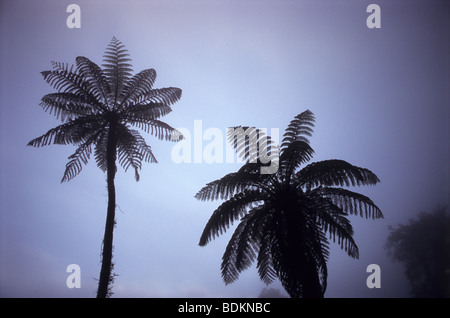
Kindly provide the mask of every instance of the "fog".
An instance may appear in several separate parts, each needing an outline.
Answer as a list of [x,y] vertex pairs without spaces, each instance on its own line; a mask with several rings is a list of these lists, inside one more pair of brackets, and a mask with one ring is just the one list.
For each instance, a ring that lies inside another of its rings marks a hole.
[[[75,146],[26,147],[27,142],[59,124],[56,118],[43,111],[39,105],[41,97],[54,91],[42,78],[40,72],[51,69],[51,61],[74,63],[77,56],[85,56],[100,65],[106,47],[114,35],[125,44],[131,56],[134,73],[153,67],[158,73],[154,87],[180,87],[184,94],[163,121],[194,133],[195,120],[202,121],[202,131],[214,127],[225,134],[226,127],[244,125],[283,131],[294,116],[310,108],[317,120],[310,143],[316,154],[312,161],[337,158],[374,171],[381,181],[377,186],[354,189],[373,200],[383,212],[384,220],[367,220],[353,215],[351,219],[360,253],[359,260],[350,259],[337,245],[333,247],[328,265],[328,287],[324,297],[409,297],[409,284],[402,264],[388,258],[384,246],[389,233],[388,226],[406,222],[422,211],[430,211],[438,204],[447,205],[449,196],[449,128],[448,1],[377,1],[381,9],[381,28],[368,28],[368,1],[76,1],[82,10],[80,28],[67,28],[69,1],[5,1],[0,4],[0,297],[94,297],[100,268],[100,257],[107,202],[106,177],[92,159],[75,179],[61,185],[67,157],[75,151]],[[139,182],[134,181],[134,173],[118,170],[116,185],[118,207],[114,241],[115,280],[113,297],[257,297],[269,287],[275,295],[286,295],[279,281],[267,286],[260,281],[255,266],[244,272],[236,283],[225,286],[220,273],[221,258],[233,229],[204,247],[198,247],[198,241],[208,218],[221,201],[199,202],[193,196],[207,183],[239,168],[239,163],[176,162],[172,156],[173,143],[160,141],[144,132],[143,136],[152,147],[159,164],[144,164]],[[81,269],[81,288],[67,289],[68,264],[78,264]],[[378,264],[381,270],[381,288],[368,288],[366,284],[369,264]],[[202,146],[206,147],[210,141],[201,139]]]

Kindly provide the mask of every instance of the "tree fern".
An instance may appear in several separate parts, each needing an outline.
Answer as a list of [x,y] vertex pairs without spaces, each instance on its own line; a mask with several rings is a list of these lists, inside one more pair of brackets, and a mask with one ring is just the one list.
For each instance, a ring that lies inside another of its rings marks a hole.
[[259,168],[264,164],[259,160],[260,148],[251,145],[260,144],[268,148],[277,146],[263,132],[247,127],[237,126],[242,130],[240,135],[231,130],[228,134],[228,141],[232,143],[239,157],[247,161],[239,170],[207,184],[194,196],[200,200],[225,200],[212,214],[201,236],[199,244],[203,246],[225,231],[235,222],[239,223],[230,239],[222,259],[222,276],[226,284],[236,281],[240,273],[256,261],[257,270],[262,281],[269,285],[277,277],[291,297],[323,297],[327,285],[329,249],[330,242],[338,244],[351,258],[359,258],[359,250],[353,238],[354,231],[347,217],[352,214],[358,214],[367,218],[379,218],[383,217],[380,209],[367,196],[340,187],[349,186],[374,185],[379,182],[378,177],[368,169],[356,167],[342,160],[328,160],[307,164],[315,152],[310,146],[308,137],[312,136],[315,117],[308,109],[294,118],[287,127],[280,146],[279,169],[276,174],[261,174]]
[[162,140],[181,140],[171,138],[173,134],[182,135],[168,124],[159,119],[172,111],[171,106],[181,98],[182,90],[174,87],[152,89],[157,75],[154,69],[147,69],[133,75],[130,56],[124,45],[114,37],[107,47],[101,67],[86,57],[77,56],[75,66],[66,63],[52,62],[53,69],[41,73],[45,81],[58,92],[45,95],[40,104],[43,110],[61,120],[63,124],[51,129],[41,136],[30,141],[27,146],[40,147],[55,144],[65,145],[72,144],[77,147],[75,152],[70,156],[61,182],[69,181],[80,173],[93,154],[98,167],[107,174],[108,194],[107,219],[103,244],[102,268],[99,283],[98,297],[107,297],[111,287],[107,285],[114,280],[111,273],[112,265],[112,238],[115,221],[115,190],[114,181],[117,161],[126,172],[130,168],[134,169],[136,182],[140,177],[139,172],[144,162],[157,163],[151,148],[135,127],[153,135]]

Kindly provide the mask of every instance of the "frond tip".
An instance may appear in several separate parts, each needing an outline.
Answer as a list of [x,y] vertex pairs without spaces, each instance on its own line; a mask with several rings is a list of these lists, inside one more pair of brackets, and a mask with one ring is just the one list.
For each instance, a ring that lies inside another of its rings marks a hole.
[[354,166],[343,160],[331,159],[333,160],[328,160],[312,163],[307,166],[300,171],[296,173],[299,181],[299,185],[307,189],[320,186],[351,186],[374,185],[380,181],[374,173],[367,169]]
[[82,164],[87,164],[91,154],[91,144],[84,144],[77,149],[75,153],[71,155],[68,159],[70,159],[66,166],[66,167],[61,183],[65,182],[70,180],[80,173],[82,169]]
[[379,208],[370,198],[359,193],[354,192],[349,190],[340,188],[325,187],[321,187],[314,190],[314,193],[317,193],[323,197],[331,199],[332,203],[336,205],[345,212],[351,214],[358,215],[358,214],[362,217],[376,219],[383,218],[383,214]]
[[121,95],[126,83],[128,82],[132,75],[133,70],[131,64],[128,63],[132,60],[129,57],[130,55],[125,47],[122,42],[117,39],[114,36],[107,48],[103,58],[103,63],[102,65],[105,76],[109,84],[112,93],[113,103],[117,106],[118,99],[120,95]]
[[220,205],[214,212],[206,225],[200,240],[199,245],[202,246],[206,245],[209,241],[213,239],[217,236],[225,232],[233,222],[246,214],[251,206],[264,198],[264,194],[258,190],[244,190],[243,192],[235,195],[231,198]]
[[287,128],[283,136],[281,147],[282,151],[286,147],[291,143],[297,140],[300,140],[309,143],[308,137],[312,136],[315,119],[314,115],[311,111],[307,110],[300,114],[295,117],[290,123]]

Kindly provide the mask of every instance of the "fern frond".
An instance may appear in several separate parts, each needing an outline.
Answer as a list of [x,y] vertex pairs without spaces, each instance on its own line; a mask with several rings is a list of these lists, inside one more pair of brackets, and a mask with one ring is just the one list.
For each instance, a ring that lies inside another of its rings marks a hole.
[[87,80],[75,70],[73,70],[73,65],[70,67],[66,64],[56,62],[52,62],[54,69],[53,71],[44,71],[40,73],[43,75],[45,81],[56,89],[60,93],[68,93],[73,94],[80,97],[87,103],[99,110],[104,110],[103,106],[98,102],[94,95],[92,95],[92,88]]
[[204,201],[209,200],[226,199],[231,196],[235,194],[235,192],[239,191],[238,189],[244,188],[240,182],[242,180],[238,174],[239,173],[230,173],[217,180],[210,182],[199,191],[195,196],[196,199]]
[[[259,129],[252,127],[235,126],[227,129],[227,142],[231,144],[239,158],[244,161],[247,160],[251,163],[255,163],[261,160],[262,156],[266,156],[270,157],[273,155],[278,155],[278,153],[271,154],[277,151],[276,145],[263,129]],[[267,163],[270,158],[267,158],[262,162]]]
[[309,144],[301,140],[296,140],[289,143],[283,150],[280,157],[280,163],[279,165],[281,172],[285,178],[289,178],[298,167],[302,164],[307,162],[313,157],[314,151]]
[[119,109],[127,107],[127,105],[131,105],[136,104],[137,100],[150,93],[153,85],[156,78],[156,71],[153,69],[146,69],[134,75],[126,84],[119,98],[119,102],[121,105]]
[[258,206],[253,208],[242,218],[240,223],[234,232],[227,247],[222,259],[222,276],[226,284],[232,283],[234,281],[238,278],[239,273],[249,268],[253,262],[257,257],[260,250],[260,242],[263,238],[264,234],[262,230],[265,224],[265,220],[270,216],[270,212],[267,206]]
[[241,235],[236,253],[236,258],[235,262],[238,270],[242,271],[248,268],[260,252],[260,245],[266,234],[267,225],[273,217],[275,212],[271,209],[270,205],[264,204],[250,209],[249,213],[240,220],[246,224]]
[[112,97],[114,106],[115,109],[119,100],[119,96],[121,95],[126,83],[128,82],[132,75],[132,65],[128,63],[132,60],[128,57],[130,56],[124,45],[117,38],[113,37],[106,50],[103,59],[103,71],[108,82],[112,93]]
[[290,123],[287,128],[283,136],[281,147],[282,153],[286,147],[291,143],[297,140],[303,141],[309,144],[309,139],[306,137],[312,136],[312,135],[315,119],[314,115],[311,111],[307,110],[300,114],[295,117]]
[[150,90],[146,95],[140,95],[135,98],[135,104],[161,103],[169,106],[177,102],[181,98],[182,94],[182,90],[178,88],[174,87],[169,87],[165,88],[155,89]]
[[259,130],[253,127],[246,127],[239,126],[235,127],[227,128],[227,141],[233,146],[235,151],[239,158],[243,161],[247,160],[254,163],[257,161],[258,156],[258,152]]
[[41,136],[30,141],[27,145],[28,146],[40,147],[52,144],[78,144],[86,140],[98,130],[104,128],[104,122],[96,115],[90,115],[73,119],[48,131],[48,132]]
[[323,186],[347,186],[374,185],[380,181],[376,175],[367,169],[354,166],[343,160],[331,159],[333,160],[326,160],[312,163],[305,167],[296,174],[300,188],[301,186],[308,190],[314,187]]
[[91,142],[87,142],[82,145],[78,147],[75,153],[68,157],[69,161],[66,165],[66,167],[61,183],[68,181],[72,179],[81,172],[82,168],[82,164],[87,164],[90,157],[92,148],[91,147]]
[[328,276],[327,263],[330,252],[329,251],[328,241],[326,238],[325,234],[316,227],[315,228],[315,238],[313,241],[313,246],[311,249],[312,253],[310,254],[310,258],[314,259],[316,269],[318,274],[322,292],[323,295],[326,291],[327,285],[327,278]]
[[153,119],[151,120],[143,118],[136,118],[128,117],[128,123],[133,126],[140,128],[146,132],[151,134],[161,140],[172,141],[176,141],[171,137],[175,134],[182,136],[179,132],[168,124],[164,122],[157,120]]
[[137,130],[131,130],[125,127],[121,127],[118,133],[119,136],[118,141],[118,158],[119,162],[126,172],[131,165],[135,171],[135,178],[138,182],[140,177],[138,172],[142,166],[142,161],[154,163],[157,163],[157,161],[151,150],[151,146],[147,145],[144,139]]
[[89,95],[86,88],[86,84],[81,76],[64,70],[58,70],[54,71],[46,71],[40,72],[46,82],[52,86],[59,92],[70,93],[80,95],[84,94]]
[[264,192],[257,190],[244,190],[243,192],[235,195],[220,205],[214,212],[206,225],[200,240],[199,245],[202,246],[206,245],[209,241],[213,239],[217,236],[225,232],[233,222],[247,213],[247,209],[253,205],[264,199]]
[[274,268],[273,264],[271,251],[272,245],[272,234],[270,228],[266,227],[264,235],[261,238],[260,246],[257,261],[257,267],[259,276],[262,281],[267,285],[271,284],[277,276],[277,274]]
[[102,69],[95,63],[85,57],[80,56],[76,58],[77,69],[79,73],[89,84],[90,90],[90,94],[94,96],[99,103],[106,105],[108,104],[111,98],[111,90],[104,73]]
[[276,173],[278,171],[279,163],[279,148],[276,142],[272,140],[271,136],[267,136],[265,129],[259,129],[252,127],[247,127],[237,126],[235,127],[231,127],[227,129],[227,142],[232,145],[238,157],[242,161],[247,161],[248,163],[257,164],[261,174],[267,174],[271,175]]
[[347,214],[339,207],[331,202],[331,200],[322,198],[315,201],[319,205],[316,207],[317,215],[317,222],[322,228],[324,234],[328,233],[333,242],[337,242],[340,247],[347,252],[350,257],[355,258],[359,258],[359,253],[358,248],[353,238],[353,228],[350,222],[347,218]]
[[138,104],[127,108],[121,112],[121,116],[125,118],[130,118],[136,120],[150,120],[157,119],[168,114],[172,111],[172,108],[162,103],[157,103],[151,102],[147,104]]
[[70,93],[55,93],[51,94],[48,94],[43,97],[40,106],[47,112],[54,115],[63,122],[82,116],[95,114],[95,109],[88,103],[84,97],[80,96]]
[[229,241],[226,248],[222,258],[222,262],[221,267],[222,277],[224,281],[227,285],[237,280],[239,276],[240,271],[236,265],[236,251],[238,247],[240,241],[240,237],[243,232],[247,222],[243,220],[237,227]]
[[81,172],[82,168],[82,164],[87,164],[91,154],[92,150],[92,144],[94,144],[103,133],[103,129],[98,129],[95,134],[91,135],[86,141],[77,148],[76,152],[69,157],[69,161],[66,165],[66,167],[61,183],[72,179]]
[[199,191],[195,196],[195,198],[202,201],[223,199],[227,199],[239,192],[241,192],[246,189],[260,189],[266,191],[272,191],[272,184],[269,182],[270,176],[266,175],[260,173],[259,166],[249,163],[245,163],[236,173],[230,173],[221,178],[214,181],[210,182]]
[[95,146],[94,155],[97,166],[99,168],[104,172],[108,171],[107,170],[107,150],[108,134],[108,130],[102,130],[97,139],[96,138]]
[[381,211],[370,198],[359,193],[354,192],[346,189],[338,188],[325,187],[321,187],[310,191],[314,194],[317,194],[330,199],[336,205],[344,211],[350,214],[360,215],[361,217],[370,218],[374,219],[383,218],[383,215]]

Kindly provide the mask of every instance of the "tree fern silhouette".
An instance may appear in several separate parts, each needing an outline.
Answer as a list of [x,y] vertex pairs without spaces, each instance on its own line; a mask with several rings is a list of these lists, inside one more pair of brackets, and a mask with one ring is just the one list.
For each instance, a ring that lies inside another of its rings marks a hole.
[[[266,164],[257,160],[256,147],[251,147],[242,138],[234,144],[236,151],[248,161],[237,171],[207,184],[195,195],[198,200],[210,200],[221,199],[225,200],[213,213],[206,225],[198,245],[203,246],[227,230],[232,223],[239,219],[239,223],[230,240],[223,255],[221,268],[224,281],[228,284],[237,280],[240,273],[256,261],[260,278],[268,285],[277,277],[291,297],[323,297],[327,282],[327,264],[330,241],[336,242],[353,258],[359,258],[358,248],[353,238],[353,227],[347,218],[348,214],[359,214],[367,218],[383,218],[382,212],[369,198],[363,195],[340,187],[347,186],[373,185],[380,181],[378,177],[367,169],[356,167],[342,160],[328,160],[312,163],[299,169],[311,159],[314,153],[310,146],[308,137],[312,135],[314,124],[314,114],[308,110],[294,117],[288,126],[282,140],[279,153],[279,170],[273,174],[262,174],[259,169]],[[271,141],[266,144],[276,151],[276,145]]]
[[45,111],[54,115],[64,123],[29,142],[28,146],[40,147],[52,144],[73,144],[77,146],[76,151],[70,156],[61,182],[69,181],[81,172],[83,164],[87,163],[93,152],[98,167],[107,174],[108,202],[107,214],[102,253],[102,262],[97,297],[103,298],[109,295],[113,278],[111,274],[112,262],[113,233],[115,221],[116,198],[114,181],[116,172],[116,160],[127,171],[130,167],[134,170],[136,181],[139,181],[139,172],[143,162],[157,163],[157,161],[150,147],[135,127],[152,134],[162,140],[170,140],[173,133],[180,134],[169,125],[158,119],[172,111],[171,105],[180,99],[182,94],[181,89],[173,87],[157,89],[152,88],[157,75],[154,69],[146,69],[133,76],[128,52],[120,41],[114,37],[104,53],[102,68],[85,57],[76,57],[76,65],[52,62],[54,70],[41,72],[45,81],[56,89],[57,93],[45,95],[40,104]]

